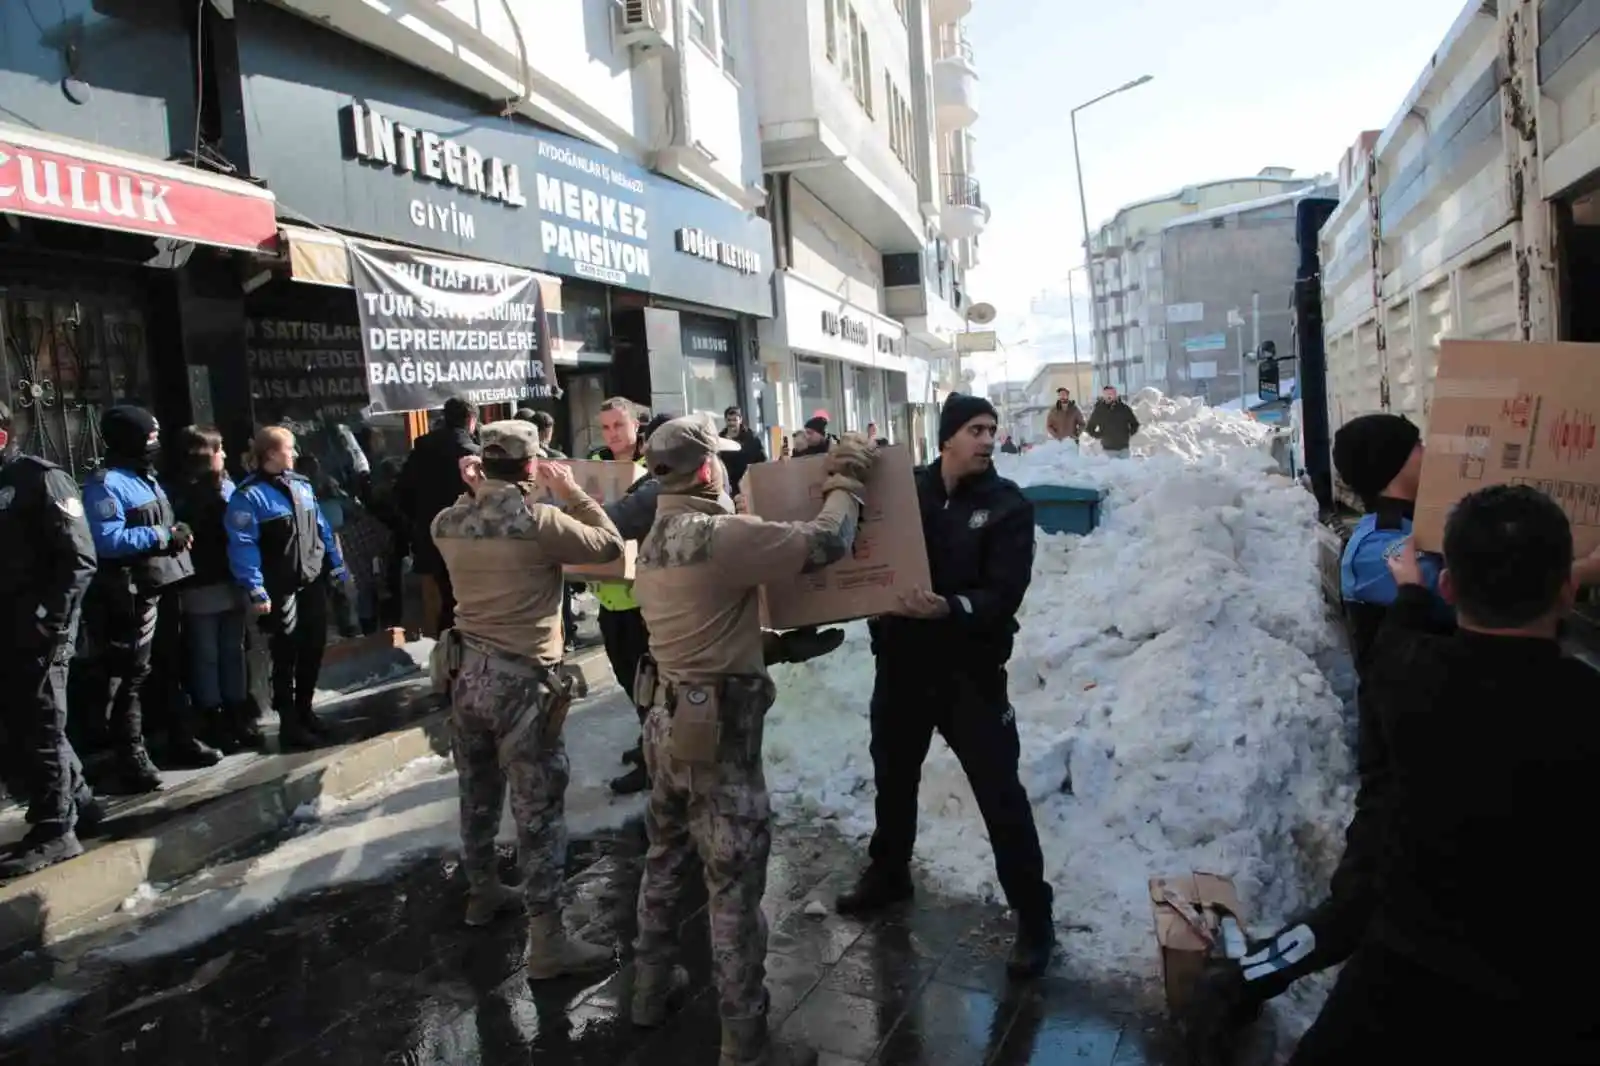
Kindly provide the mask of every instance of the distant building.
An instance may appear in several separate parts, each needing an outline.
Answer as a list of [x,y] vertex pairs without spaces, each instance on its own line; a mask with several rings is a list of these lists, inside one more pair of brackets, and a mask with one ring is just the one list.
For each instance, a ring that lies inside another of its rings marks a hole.
[[1233,178],[1192,185],[1171,194],[1126,205],[1094,234],[1091,244],[1091,280],[1094,314],[1092,329],[1099,344],[1084,356],[1099,361],[1110,383],[1129,393],[1149,383],[1166,390],[1172,378],[1167,337],[1174,305],[1180,319],[1191,312],[1169,290],[1164,277],[1163,237],[1168,225],[1189,216],[1200,215],[1235,204],[1299,192],[1323,179],[1297,178],[1289,168],[1269,167],[1252,177]]

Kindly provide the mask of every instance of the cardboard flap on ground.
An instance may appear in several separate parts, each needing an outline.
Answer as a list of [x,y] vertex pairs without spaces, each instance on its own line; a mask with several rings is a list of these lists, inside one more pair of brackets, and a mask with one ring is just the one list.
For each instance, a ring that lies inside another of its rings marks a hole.
[[[932,586],[911,457],[905,445],[880,448],[879,457],[865,485],[865,505],[851,557],[816,572],[762,588],[762,625],[774,629],[787,629],[871,617],[892,611],[904,590]],[[750,513],[772,521],[807,521],[816,517],[821,507],[825,456],[752,464],[744,476],[742,487]]]
[[1576,552],[1581,557],[1600,545],[1600,452],[1596,448],[1596,419],[1600,412],[1600,344],[1533,343],[1444,340],[1440,348],[1413,531],[1420,549],[1441,550],[1444,524],[1452,507],[1470,492],[1497,484],[1527,484],[1546,492],[1562,507],[1572,524]]
[[[632,462],[593,460],[559,460],[571,468],[578,486],[602,506],[618,501],[644,473],[642,468]],[[623,556],[611,563],[563,567],[564,576],[586,580],[630,581],[634,579],[637,550],[637,542],[626,541]],[[542,501],[554,503],[553,498],[546,493]]]
[[[1238,918],[1242,932],[1247,931],[1236,890],[1231,879],[1219,874],[1195,872],[1190,874],[1153,878],[1148,882],[1156,937],[1161,959],[1163,980],[1168,1008],[1175,1013],[1181,1011],[1192,995],[1212,946],[1194,926],[1199,925],[1214,942],[1220,942],[1220,920],[1225,914]],[[1173,904],[1171,896],[1190,905],[1182,914]]]

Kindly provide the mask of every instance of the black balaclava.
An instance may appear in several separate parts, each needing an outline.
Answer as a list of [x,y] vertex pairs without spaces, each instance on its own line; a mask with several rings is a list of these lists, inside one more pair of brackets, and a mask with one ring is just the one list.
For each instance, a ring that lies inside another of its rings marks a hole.
[[151,438],[160,429],[157,420],[149,411],[133,405],[119,405],[108,409],[101,418],[100,431],[106,447],[108,465],[146,473],[153,471],[159,452],[159,443]]

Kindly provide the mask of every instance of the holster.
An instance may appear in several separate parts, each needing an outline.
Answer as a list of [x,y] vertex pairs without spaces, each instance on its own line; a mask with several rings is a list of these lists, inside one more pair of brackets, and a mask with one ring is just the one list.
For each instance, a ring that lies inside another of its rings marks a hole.
[[732,758],[745,759],[759,757],[764,714],[774,701],[775,689],[764,676],[726,675],[716,679],[668,684],[667,707],[671,721],[671,753],[675,759],[693,765],[705,765]]
[[463,646],[460,635],[456,629],[450,628],[441,632],[429,657],[429,667],[431,687],[435,693],[446,693],[461,670]]
[[567,717],[575,698],[576,678],[564,672],[553,671],[546,676],[546,685],[549,691],[549,702],[542,739],[546,746],[554,744],[561,736]]
[[633,684],[632,697],[636,709],[642,714],[647,713],[656,703],[659,680],[659,672],[656,662],[649,653],[644,653],[639,660]]

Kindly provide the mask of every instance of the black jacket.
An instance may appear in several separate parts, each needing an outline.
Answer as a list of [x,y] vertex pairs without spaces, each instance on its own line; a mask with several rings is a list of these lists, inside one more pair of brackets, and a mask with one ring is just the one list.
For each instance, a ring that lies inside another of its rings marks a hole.
[[444,573],[444,562],[433,542],[429,530],[433,519],[446,508],[453,505],[466,488],[460,477],[459,460],[465,456],[481,454],[479,446],[466,430],[442,426],[417,439],[396,483],[396,503],[409,525],[414,570],[421,574],[438,575]]
[[1121,451],[1129,448],[1131,437],[1139,431],[1140,425],[1131,407],[1120,398],[1109,405],[1103,400],[1097,401],[1085,428],[1088,434],[1101,442],[1107,451]]
[[1484,635],[1463,630],[1450,637],[1429,633],[1433,600],[1425,590],[1403,587],[1391,609],[1369,661],[1362,694],[1377,708],[1391,766],[1393,792],[1380,866],[1382,893],[1370,936],[1451,984],[1526,1011],[1562,1027],[1591,1022],[1600,979],[1573,958],[1570,937],[1537,921],[1582,894],[1581,843],[1592,831],[1593,789],[1600,770],[1600,674],[1577,660],[1563,657],[1556,640]]
[[929,559],[933,592],[950,602],[950,615],[934,621],[887,616],[871,622],[873,651],[879,658],[922,664],[940,664],[957,672],[965,666],[1003,666],[1011,656],[1014,637],[1019,628],[1016,617],[1029,586],[1035,547],[1034,507],[1017,486],[990,469],[958,484],[954,493],[947,495],[938,460],[916,474],[924,537]]
[[6,604],[9,644],[31,648],[71,639],[82,601],[96,571],[96,551],[76,484],[63,469],[43,459],[21,456],[4,462],[0,469],[0,603]]
[[190,546],[190,556],[194,569],[193,585],[200,586],[232,582],[227,553],[228,541],[225,523],[227,499],[224,493],[231,495],[234,486],[227,484],[221,489],[201,480],[193,480],[175,485],[168,491],[177,520],[188,525],[193,532],[194,539]]
[[720,457],[729,475],[729,486],[731,494],[735,495],[739,493],[744,474],[750,465],[767,461],[767,456],[759,436],[747,426],[743,426],[738,434],[730,436],[725,429],[722,435],[739,443],[740,451],[736,453],[723,453]]

